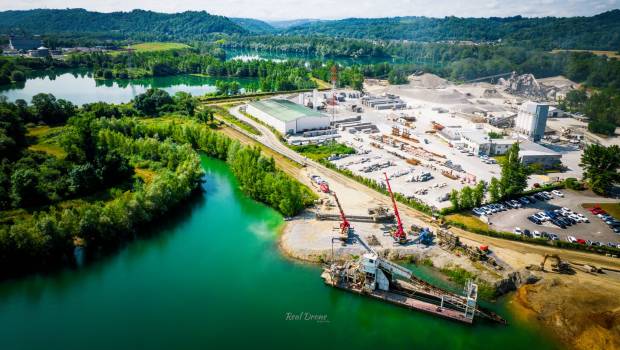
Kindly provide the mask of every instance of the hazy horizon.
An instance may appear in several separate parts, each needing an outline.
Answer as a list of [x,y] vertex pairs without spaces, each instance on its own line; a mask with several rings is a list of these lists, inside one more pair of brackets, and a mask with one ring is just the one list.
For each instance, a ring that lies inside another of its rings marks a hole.
[[393,0],[386,3],[366,0],[307,0],[303,2],[284,0],[265,0],[259,3],[248,0],[213,1],[207,4],[197,0],[187,0],[179,2],[158,3],[142,0],[114,0],[110,1],[94,0],[88,2],[80,0],[23,0],[18,3],[8,0],[0,0],[0,10],[60,9],[73,8],[83,8],[91,11],[104,12],[127,11],[138,9],[169,13],[189,11],[206,11],[211,14],[232,17],[252,18],[267,21],[283,21],[305,19],[330,20],[348,18],[374,18],[404,16],[421,16],[442,18],[446,16],[469,17],[508,17],[520,15],[526,17],[559,17],[590,16],[611,10],[620,8],[620,0],[570,0],[566,1],[556,0],[524,0],[518,3],[512,1],[496,0],[471,0],[466,3],[454,0]]

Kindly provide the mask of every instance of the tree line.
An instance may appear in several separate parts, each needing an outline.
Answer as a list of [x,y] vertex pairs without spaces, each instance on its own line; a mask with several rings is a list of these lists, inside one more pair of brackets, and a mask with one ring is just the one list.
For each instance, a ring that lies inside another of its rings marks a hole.
[[607,88],[600,90],[595,90],[588,93],[586,89],[581,89],[573,90],[567,93],[565,98],[560,101],[559,108],[566,111],[582,113],[589,117],[588,128],[591,132],[610,136],[614,135],[616,127],[620,126],[620,89],[614,88]]

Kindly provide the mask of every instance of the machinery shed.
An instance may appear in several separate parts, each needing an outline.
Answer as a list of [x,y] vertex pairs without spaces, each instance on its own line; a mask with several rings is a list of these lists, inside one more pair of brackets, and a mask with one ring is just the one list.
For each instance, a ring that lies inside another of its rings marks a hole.
[[285,99],[267,99],[269,100],[254,101],[249,103],[247,107],[246,112],[270,126],[274,128],[279,132],[283,134],[295,134],[311,130],[327,129],[330,125],[330,118],[318,112]]

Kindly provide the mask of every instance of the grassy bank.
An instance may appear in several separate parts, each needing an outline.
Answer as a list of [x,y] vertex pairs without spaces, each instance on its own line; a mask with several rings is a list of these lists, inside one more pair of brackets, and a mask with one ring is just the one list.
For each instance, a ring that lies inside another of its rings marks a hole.
[[497,293],[495,287],[489,283],[485,281],[478,278],[475,274],[457,266],[446,266],[448,267],[440,268],[440,272],[447,276],[449,280],[456,284],[460,286],[464,286],[470,280],[474,281],[478,286],[478,296],[483,299],[490,300],[494,298]]
[[254,135],[261,135],[261,132],[253,126],[237,118],[231,114],[227,109],[235,105],[231,104],[227,105],[210,106],[209,108],[213,110],[215,113],[216,118],[218,118],[235,125],[244,130]]

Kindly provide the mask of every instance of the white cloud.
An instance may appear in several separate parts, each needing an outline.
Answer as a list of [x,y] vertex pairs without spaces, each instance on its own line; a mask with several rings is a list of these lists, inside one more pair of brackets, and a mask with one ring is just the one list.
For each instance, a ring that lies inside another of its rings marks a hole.
[[281,19],[314,18],[328,19],[354,17],[419,16],[441,17],[448,16],[472,17],[507,16],[521,15],[526,16],[588,16],[612,9],[620,8],[620,0],[470,0],[466,1],[458,0],[313,0],[215,0],[208,1],[200,0],[169,1],[127,0],[0,0],[0,10],[42,8],[85,8],[90,10],[106,12],[119,11],[127,11],[138,8],[162,12],[179,12],[187,10],[204,10],[210,13],[233,17],[244,17],[266,19]]

